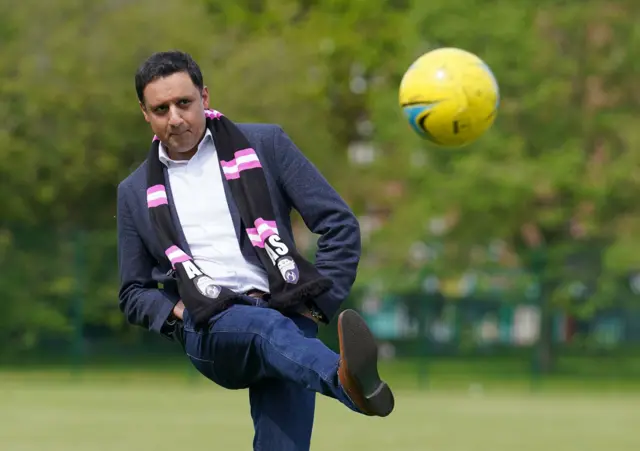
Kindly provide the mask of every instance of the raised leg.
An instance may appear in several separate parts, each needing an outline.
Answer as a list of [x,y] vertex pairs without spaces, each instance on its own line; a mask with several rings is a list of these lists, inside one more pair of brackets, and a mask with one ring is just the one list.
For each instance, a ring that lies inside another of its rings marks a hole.
[[272,309],[241,305],[236,305],[213,318],[209,330],[195,332],[187,314],[185,318],[185,350],[196,368],[204,375],[221,386],[230,389],[248,388],[265,380],[276,379],[293,383],[300,387],[338,400],[356,412],[357,409],[342,387],[338,375],[340,356],[329,348],[317,338],[306,337],[293,320]]

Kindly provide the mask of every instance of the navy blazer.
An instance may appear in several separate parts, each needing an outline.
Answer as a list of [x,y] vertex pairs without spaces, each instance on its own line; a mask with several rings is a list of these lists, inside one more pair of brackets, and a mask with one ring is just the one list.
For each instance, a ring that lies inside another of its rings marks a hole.
[[[298,211],[311,232],[319,235],[315,263],[319,272],[334,281],[333,288],[315,301],[329,321],[334,317],[344,299],[348,296],[355,279],[361,251],[360,229],[357,219],[347,204],[279,126],[271,124],[237,124],[261,160],[280,233],[293,241],[290,215],[292,208]],[[156,238],[149,216],[146,198],[146,159],[138,168],[119,184],[117,205],[118,259],[120,279],[119,306],[129,323],[160,333],[162,328],[179,298],[175,281],[166,275],[171,268],[162,247]],[[257,265],[261,263],[243,228],[240,216],[225,178],[222,176],[227,201],[242,252],[246,259]],[[179,246],[189,254],[189,247],[179,222],[169,188],[168,193],[173,220],[179,235]]]

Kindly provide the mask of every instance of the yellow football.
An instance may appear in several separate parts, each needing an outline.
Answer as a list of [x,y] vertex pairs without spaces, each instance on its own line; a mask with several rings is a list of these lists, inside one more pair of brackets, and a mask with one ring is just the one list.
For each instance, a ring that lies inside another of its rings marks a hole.
[[459,147],[472,143],[482,136],[494,124],[500,100],[499,85],[492,71],[484,61],[474,54],[457,48],[440,48],[424,54],[414,61],[405,73],[399,86],[399,102],[410,125],[417,134],[437,145],[445,147]]

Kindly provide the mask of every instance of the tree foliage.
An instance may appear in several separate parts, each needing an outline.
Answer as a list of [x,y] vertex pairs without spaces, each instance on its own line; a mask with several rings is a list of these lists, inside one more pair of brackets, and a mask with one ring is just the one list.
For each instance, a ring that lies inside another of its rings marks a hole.
[[[611,298],[612,283],[638,267],[640,218],[637,203],[640,132],[635,123],[640,97],[636,74],[640,50],[640,37],[633,18],[640,16],[639,3],[631,0],[567,2],[476,2],[468,0],[262,0],[167,2],[113,0],[97,2],[23,0],[0,15],[0,195],[4,201],[0,235],[1,282],[10,304],[7,343],[28,343],[50,332],[71,331],[73,295],[85,297],[84,314],[91,324],[122,329],[122,319],[117,310],[115,264],[115,186],[145,157],[151,135],[138,109],[133,84],[134,69],[153,51],[178,48],[188,51],[201,63],[215,106],[236,121],[280,123],[361,217],[366,242],[358,285],[382,281],[388,289],[419,289],[425,262],[415,257],[416,245],[438,242],[443,250],[432,264],[436,271],[457,275],[487,260],[486,248],[502,242],[498,266],[532,270],[531,252],[544,252],[546,265],[540,275],[553,289],[547,295],[562,304],[563,283],[576,277],[598,281],[593,290],[600,293],[584,312]],[[498,79],[502,96],[497,123],[481,140],[464,150],[432,148],[411,132],[397,104],[397,85],[409,64],[422,53],[439,46],[456,46],[477,53],[491,66]],[[578,249],[595,249],[585,265],[569,264],[581,260]],[[84,284],[78,278],[78,248],[83,256]],[[86,242],[77,240],[81,230],[89,234]],[[299,226],[300,243],[307,238]]]

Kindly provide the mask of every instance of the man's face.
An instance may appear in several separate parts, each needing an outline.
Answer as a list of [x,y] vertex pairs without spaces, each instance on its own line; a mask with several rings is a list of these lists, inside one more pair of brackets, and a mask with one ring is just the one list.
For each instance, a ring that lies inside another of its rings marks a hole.
[[206,86],[201,93],[186,72],[179,72],[169,76],[157,79],[147,85],[144,90],[144,102],[140,105],[145,118],[150,125],[153,131],[170,153],[172,158],[190,158],[205,132],[206,122],[204,110],[209,108],[209,95]]

